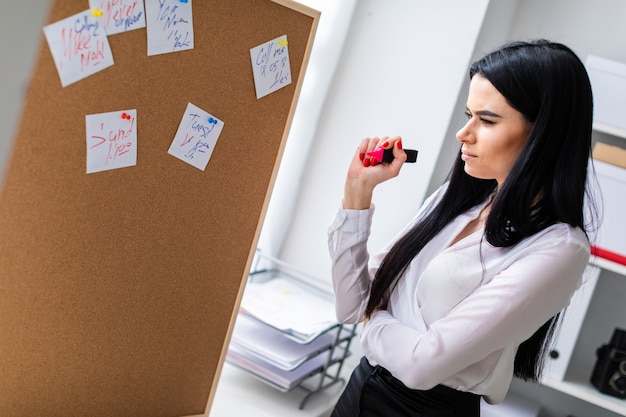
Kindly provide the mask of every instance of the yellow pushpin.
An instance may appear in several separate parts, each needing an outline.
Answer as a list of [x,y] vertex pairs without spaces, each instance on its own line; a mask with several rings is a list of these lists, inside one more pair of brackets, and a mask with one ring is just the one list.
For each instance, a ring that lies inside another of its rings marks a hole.
[[93,9],[92,13],[93,13],[94,16],[103,16],[103,11],[99,9]]
[[280,40],[278,41],[279,45],[288,45],[288,41],[284,40]]

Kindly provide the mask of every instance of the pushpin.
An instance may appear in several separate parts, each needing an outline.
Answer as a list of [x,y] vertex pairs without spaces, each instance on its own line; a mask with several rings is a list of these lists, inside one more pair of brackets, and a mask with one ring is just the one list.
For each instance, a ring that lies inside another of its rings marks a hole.
[[121,114],[121,116],[122,118],[127,120],[131,120],[131,116],[127,114],[125,112]]
[[94,16],[103,16],[103,11],[99,9],[93,9],[92,13],[93,13]]
[[288,45],[288,41],[284,40],[280,40],[278,41],[279,45]]
[[178,0],[182,3],[188,3],[188,0]]
[[209,123],[213,124],[217,124],[217,120],[211,117],[209,117],[208,120]]

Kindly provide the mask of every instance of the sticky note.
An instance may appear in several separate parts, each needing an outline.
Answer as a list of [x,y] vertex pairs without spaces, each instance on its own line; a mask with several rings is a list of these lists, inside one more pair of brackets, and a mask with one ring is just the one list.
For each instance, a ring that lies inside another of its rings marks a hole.
[[92,10],[100,10],[103,14],[103,22],[105,31],[108,35],[112,35],[125,32],[136,29],[144,28],[146,25],[145,19],[144,2],[141,0],[89,0],[89,5]]
[[113,57],[103,23],[103,16],[96,16],[89,10],[82,12],[56,22],[44,27],[44,33],[54,60],[61,82],[64,87],[113,65]]
[[192,104],[188,104],[173,140],[168,151],[169,154],[199,169],[204,171],[209,161],[223,127],[224,123],[214,116]]
[[257,100],[258,99],[265,96],[292,83],[289,58],[287,37],[284,35],[273,40],[257,46],[251,49],[250,53]]
[[137,126],[136,122],[137,114],[136,109],[88,115],[86,116],[87,174],[126,167],[137,165]]
[[148,56],[189,50],[194,48],[194,35],[192,13],[192,1],[190,0],[183,2],[179,0],[146,0],[145,3],[147,30]]

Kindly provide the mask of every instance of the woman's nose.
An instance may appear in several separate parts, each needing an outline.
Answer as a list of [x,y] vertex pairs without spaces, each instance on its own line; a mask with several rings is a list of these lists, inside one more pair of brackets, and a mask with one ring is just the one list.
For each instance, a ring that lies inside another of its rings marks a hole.
[[456,136],[457,140],[462,143],[471,141],[473,136],[473,134],[471,131],[471,120],[468,120],[466,124],[459,130],[457,131]]

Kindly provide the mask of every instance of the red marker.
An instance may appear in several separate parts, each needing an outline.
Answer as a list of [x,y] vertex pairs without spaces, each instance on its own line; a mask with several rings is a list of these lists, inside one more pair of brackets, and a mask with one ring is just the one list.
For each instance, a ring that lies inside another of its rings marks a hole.
[[[383,149],[381,146],[373,151],[367,153],[367,155],[375,158],[378,163],[389,162],[393,161],[394,157],[392,148],[388,149]],[[415,163],[417,158],[418,152],[417,150],[408,149],[404,149],[404,151],[407,155],[407,159],[404,163]]]

